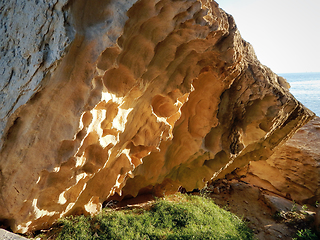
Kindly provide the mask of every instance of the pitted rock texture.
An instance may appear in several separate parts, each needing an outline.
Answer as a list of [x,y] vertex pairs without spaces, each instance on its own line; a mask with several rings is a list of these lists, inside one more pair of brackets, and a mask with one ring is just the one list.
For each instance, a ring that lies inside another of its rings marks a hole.
[[57,218],[72,214],[94,214],[100,210],[103,202],[113,196],[135,196],[140,192],[150,191],[159,196],[177,191],[180,186],[190,190],[203,187],[207,181],[224,175],[255,160],[266,160],[276,146],[288,139],[295,131],[312,117],[313,113],[306,109],[289,93],[286,82],[258,61],[250,44],[242,39],[232,17],[219,8],[217,3],[204,0],[188,0],[90,1],[68,1],[61,13],[61,17],[67,15],[74,33],[72,42],[68,45],[66,53],[50,75],[43,79],[46,83],[29,101],[9,116],[3,137],[3,144],[0,154],[0,168],[1,178],[0,219],[9,224],[15,232],[24,232],[49,227]]
[[317,117],[299,129],[293,137],[277,149],[271,157],[266,161],[259,161],[250,163],[247,167],[237,171],[237,175],[244,175],[243,180],[250,183],[302,204],[309,203],[307,204],[313,205],[320,200],[320,152],[319,148],[320,140],[320,118]]

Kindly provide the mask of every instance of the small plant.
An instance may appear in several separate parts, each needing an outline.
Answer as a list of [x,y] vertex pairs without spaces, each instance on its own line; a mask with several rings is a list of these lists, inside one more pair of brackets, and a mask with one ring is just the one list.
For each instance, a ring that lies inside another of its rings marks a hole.
[[297,212],[297,206],[294,200],[291,208],[291,212]]
[[303,214],[307,214],[308,209],[307,205],[304,204],[302,207],[301,213],[302,212]]
[[295,240],[315,240],[319,239],[316,234],[309,229],[300,229],[302,230],[298,230],[297,234],[296,232],[297,237],[292,239]]
[[302,207],[303,212],[304,211],[307,211],[308,209],[307,205],[304,204]]
[[273,217],[276,221],[280,221],[284,219],[284,217],[282,213],[283,212],[276,212],[273,216]]

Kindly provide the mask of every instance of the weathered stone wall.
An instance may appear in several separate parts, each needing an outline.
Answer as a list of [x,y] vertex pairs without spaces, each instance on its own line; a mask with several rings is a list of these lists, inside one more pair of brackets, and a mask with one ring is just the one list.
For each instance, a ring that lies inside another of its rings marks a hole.
[[[134,196],[143,191],[149,191],[161,195],[176,191],[181,186],[189,190],[203,187],[208,180],[222,176],[250,161],[267,159],[276,146],[289,138],[297,129],[314,115],[296,101],[287,88],[287,83],[258,61],[250,44],[242,40],[232,17],[219,8],[215,2],[191,0],[88,1],[80,0],[47,5],[42,12],[55,17],[49,25],[50,18],[46,20],[40,33],[30,31],[30,40],[26,45],[35,46],[31,59],[41,56],[41,63],[29,67],[36,70],[40,77],[30,77],[20,84],[29,65],[17,56],[8,57],[4,63],[13,66],[9,61],[21,61],[20,75],[14,82],[9,69],[6,85],[12,90],[4,95],[13,102],[3,101],[4,108],[2,134],[3,143],[0,153],[1,190],[0,195],[0,219],[9,224],[15,232],[24,232],[47,227],[60,217],[71,214],[94,213],[100,210],[103,202],[116,194]],[[37,2],[30,2],[23,10],[25,16],[31,16],[29,8],[37,9]],[[16,24],[14,18],[10,18],[5,25]],[[11,46],[15,49],[22,48],[18,42]],[[1,13],[10,13],[9,9]],[[13,39],[20,39],[13,34]]]

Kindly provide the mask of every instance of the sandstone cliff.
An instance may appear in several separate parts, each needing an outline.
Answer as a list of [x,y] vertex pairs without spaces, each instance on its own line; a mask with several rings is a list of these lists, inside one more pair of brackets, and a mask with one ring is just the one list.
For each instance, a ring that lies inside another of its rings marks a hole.
[[263,160],[251,162],[248,165],[229,174],[223,179],[215,180],[207,185],[207,190],[216,203],[223,207],[227,206],[229,210],[239,216],[243,216],[254,231],[255,236],[260,240],[288,239],[292,239],[296,237],[297,229],[305,227],[320,230],[320,213],[319,209],[320,191],[320,153],[319,149],[320,141],[320,118],[317,117],[301,127],[286,143],[276,149],[274,153],[265,161]]
[[258,61],[250,44],[242,39],[232,17],[219,8],[217,3],[206,0],[169,0],[71,1],[49,0],[40,2],[35,0],[27,3],[23,0],[17,4],[1,3],[1,41],[1,67],[3,74],[1,85],[1,99],[0,206],[0,219],[18,233],[47,227],[60,217],[71,214],[94,213],[100,210],[103,202],[115,194],[123,196],[134,196],[143,191],[150,191],[159,196],[176,191],[181,186],[189,190],[202,187],[211,179],[221,177],[237,168],[246,165],[249,161],[266,160],[277,146],[285,141],[314,115],[305,108],[289,93],[287,82]]
[[252,162],[244,168],[237,171],[237,174],[245,176],[243,180],[282,196],[300,203],[306,203],[313,205],[320,200],[320,151],[319,147],[320,141],[320,118],[317,117],[297,131],[293,137],[275,151],[271,157],[265,161],[260,161]]

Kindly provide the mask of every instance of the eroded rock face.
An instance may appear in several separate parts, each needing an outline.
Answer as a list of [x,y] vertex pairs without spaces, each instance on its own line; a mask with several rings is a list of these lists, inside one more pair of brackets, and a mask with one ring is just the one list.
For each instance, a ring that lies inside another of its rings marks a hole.
[[[288,91],[286,82],[258,61],[250,44],[242,40],[232,17],[221,10],[215,2],[191,0],[177,1],[170,0],[106,1],[97,0],[89,2],[83,1],[68,1],[57,15],[66,16],[74,33],[71,43],[65,48],[65,53],[52,72],[43,79],[46,84],[14,113],[6,114],[0,161],[1,181],[0,218],[10,224],[14,231],[23,232],[48,227],[58,218],[69,214],[94,213],[100,210],[103,202],[116,194],[123,196],[134,196],[143,191],[151,191],[158,196],[176,191],[181,186],[189,190],[203,187],[208,180],[222,176],[254,160],[266,160],[276,146],[289,138],[297,129],[314,115],[296,101]],[[14,95],[19,97],[24,92],[17,90]]]
[[263,161],[251,162],[248,166],[243,169],[238,171],[238,174],[242,174],[245,175],[244,181],[248,182],[300,203],[308,203],[313,206],[320,198],[320,152],[319,148],[320,140],[320,118],[316,117],[297,131],[295,135],[283,145],[279,147],[267,161]]

